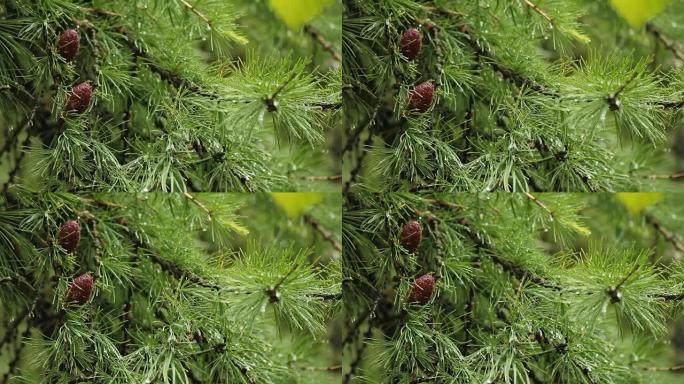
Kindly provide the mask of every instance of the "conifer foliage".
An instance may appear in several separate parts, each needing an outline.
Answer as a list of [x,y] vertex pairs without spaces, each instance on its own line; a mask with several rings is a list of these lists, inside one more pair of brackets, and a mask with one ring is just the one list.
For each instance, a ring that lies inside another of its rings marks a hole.
[[[682,195],[636,194],[533,194],[527,193],[465,194],[349,193],[343,220],[343,295],[347,313],[344,337],[344,383],[570,383],[574,384],[645,383],[680,383],[684,369],[681,346],[684,287]],[[408,221],[422,223],[423,237],[415,253],[406,248],[402,228]]]
[[329,180],[338,181],[339,167],[333,163],[326,140],[340,130],[340,3],[333,2],[298,30],[290,30],[265,1],[181,0],[126,1],[122,0],[73,1],[69,0],[9,0],[0,4],[0,165],[0,187],[4,192],[16,183],[38,185],[47,190],[184,191],[240,191],[317,189],[335,187]]
[[285,214],[268,194],[107,194],[87,195],[29,193],[22,188],[2,197],[0,204],[0,384],[37,383],[141,383],[190,384],[335,383],[340,381],[340,354],[334,323],[341,306],[340,195],[324,194],[320,202],[294,218]]
[[[669,189],[673,179],[681,179],[681,108],[684,103],[684,78],[681,66],[684,55],[684,1],[551,0],[428,0],[346,0],[343,25],[343,93],[348,136],[344,154],[346,189],[358,184],[375,190],[396,191],[415,190],[464,191],[625,191]],[[624,18],[618,6],[628,7],[635,17]],[[632,21],[653,17],[652,8],[657,16],[644,25]]]

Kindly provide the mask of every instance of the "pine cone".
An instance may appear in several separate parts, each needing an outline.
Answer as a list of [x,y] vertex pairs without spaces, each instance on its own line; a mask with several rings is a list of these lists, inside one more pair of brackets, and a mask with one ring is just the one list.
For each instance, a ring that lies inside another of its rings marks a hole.
[[73,252],[77,247],[80,241],[80,226],[78,222],[74,220],[70,220],[63,224],[60,228],[58,232],[58,244],[68,252]]
[[73,282],[68,286],[67,302],[74,302],[78,304],[82,304],[86,303],[89,299],[91,295],[94,281],[93,276],[89,273],[85,273],[75,278]]
[[410,252],[413,253],[418,249],[420,244],[422,240],[422,227],[420,222],[414,220],[409,222],[402,227],[400,235],[400,242],[402,246]]
[[409,302],[414,303],[425,304],[431,299],[434,289],[435,279],[432,275],[426,274],[417,278],[411,286],[409,296]]
[[409,59],[413,60],[418,57],[420,53],[422,45],[422,35],[419,30],[412,28],[405,31],[402,36],[400,42],[400,49],[402,54]]
[[59,46],[57,50],[59,55],[68,61],[72,61],[77,55],[79,51],[80,45],[80,37],[78,32],[74,29],[68,29],[60,35],[57,46]]
[[432,104],[435,90],[435,88],[431,81],[426,81],[416,86],[414,90],[410,93],[408,106],[410,110],[418,111],[419,112],[424,112],[428,110]]
[[92,94],[92,86],[88,82],[84,82],[77,85],[72,88],[67,97],[65,109],[68,112],[82,113],[86,111],[90,105]]

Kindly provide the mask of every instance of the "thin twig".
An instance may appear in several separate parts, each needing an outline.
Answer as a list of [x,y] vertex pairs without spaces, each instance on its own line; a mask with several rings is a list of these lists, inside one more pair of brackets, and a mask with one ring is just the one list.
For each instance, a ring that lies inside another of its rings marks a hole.
[[179,281],[184,279],[203,287],[218,291],[222,290],[223,287],[206,281],[193,273],[182,269],[177,265],[165,259],[164,259],[153,253],[149,253],[148,255],[151,261],[160,266],[162,270],[170,274]]
[[342,252],[342,246],[331,232],[324,227],[314,218],[310,215],[306,214],[308,215],[304,215],[304,221],[308,224],[312,226],[314,230],[318,232],[323,238],[331,244],[336,251]]
[[661,43],[669,50],[672,52],[675,57],[681,61],[684,61],[684,53],[680,50],[675,42],[671,40],[665,35],[656,27],[651,23],[646,23],[646,30],[652,34],[653,34],[656,39]]
[[360,328],[365,321],[373,318],[375,310],[376,310],[382,296],[378,294],[374,301],[372,306],[365,310],[361,315],[357,317],[355,321],[348,327],[346,336],[342,343],[342,347],[353,342],[356,337]]
[[681,173],[677,173],[668,175],[647,175],[643,176],[644,178],[649,179],[655,180],[658,179],[670,179],[668,180],[680,179],[684,178],[684,172],[679,172]]
[[655,104],[662,107],[666,109],[676,109],[683,108],[684,106],[684,101],[663,101],[655,103]]
[[130,328],[132,308],[132,297],[133,293],[131,288],[129,286],[127,293],[125,302],[123,306],[123,310],[121,322],[121,328],[123,335],[123,342],[120,344],[119,349],[122,356],[128,355],[128,348],[130,344],[131,340],[131,335]]
[[108,10],[98,8],[86,7],[82,7],[81,10],[87,13],[90,13],[97,16],[116,17],[123,17],[124,15]]
[[618,284],[615,287],[616,290],[622,288],[624,285],[628,280],[640,267],[639,263],[638,265],[637,263],[628,274],[622,278]]
[[187,192],[185,192],[182,194],[194,204],[196,205],[206,212],[209,217],[210,220],[212,216],[212,214],[211,210],[206,207],[202,202],[197,199],[191,194]]
[[[20,151],[19,156],[15,160],[15,162],[9,173],[8,179],[5,183],[2,188],[2,193],[7,193],[10,186],[19,172],[20,168],[27,151],[24,149]],[[38,102],[36,102],[31,112],[31,114],[23,129],[27,129],[27,135],[20,145],[20,149],[29,146],[32,138],[32,136],[29,129],[33,126],[33,122],[38,108]]]
[[464,313],[462,322],[463,326],[463,330],[465,341],[462,348],[463,350],[463,354],[466,355],[469,347],[472,341],[472,336],[470,330],[473,324],[475,309],[475,304],[474,291],[471,286],[468,290],[468,294],[466,303],[464,306]]
[[203,287],[218,291],[225,290],[223,287],[206,281],[202,278],[191,272],[183,269],[171,261],[165,259],[153,253],[150,249],[146,247],[142,240],[137,237],[132,228],[125,226],[129,239],[136,247],[148,250],[147,255],[151,261],[160,266],[162,270],[166,272],[178,280],[182,280],[184,279]]
[[657,297],[666,301],[679,301],[684,300],[684,293],[681,293],[677,294],[663,294],[657,295]]
[[82,201],[94,206],[99,206],[107,208],[125,209],[128,208],[124,205],[104,200],[87,198],[88,197],[81,197]]
[[343,381],[344,384],[349,384],[352,380],[361,364],[363,358],[363,354],[367,345],[366,340],[371,338],[373,326],[370,323],[368,329],[363,335],[360,341],[360,345],[357,347],[355,356],[351,363],[349,371],[345,375]]
[[9,380],[15,373],[18,367],[21,357],[22,352],[27,343],[22,340],[29,337],[32,329],[30,324],[27,324],[26,329],[22,333],[19,338],[17,346],[15,349],[15,355],[9,363],[8,371],[4,374],[2,379],[0,379],[0,383],[7,383]]
[[333,175],[331,176],[302,176],[301,178],[302,180],[315,181],[325,181],[338,182],[342,181],[342,175]]
[[485,59],[487,64],[495,71],[501,74],[503,78],[521,88],[528,87],[541,94],[556,98],[560,96],[558,92],[528,77],[512,69],[506,67],[497,62],[493,53],[484,49],[473,33],[470,27],[463,25],[459,31],[464,34],[471,48],[475,53],[477,57]]
[[335,61],[340,62],[342,61],[342,57],[340,53],[335,50],[333,44],[328,41],[322,36],[320,32],[311,25],[308,24],[304,26],[304,31],[310,35],[322,47],[324,51],[328,52],[333,58]]
[[280,294],[278,291],[285,282],[289,277],[293,273],[298,269],[299,265],[300,264],[294,263],[289,271],[283,276],[282,276],[278,282],[266,290],[266,292],[268,295],[271,303],[275,303],[280,301]]
[[663,237],[667,241],[671,243],[680,254],[684,254],[684,245],[673,233],[669,231],[654,217],[650,215],[646,215],[646,221],[652,225]]
[[5,334],[1,340],[0,338],[0,349],[7,343],[13,339],[16,333],[17,329],[20,324],[29,314],[29,310],[24,310],[11,321],[5,328]]
[[553,18],[549,16],[546,12],[537,5],[528,0],[523,0],[525,4],[537,13],[544,17],[545,19],[551,23],[553,23]]
[[23,126],[13,130],[11,133],[7,134],[5,140],[4,144],[2,148],[0,148],[0,156],[1,156],[6,152],[7,152],[14,146],[19,135],[24,128],[24,126]]
[[343,189],[343,194],[346,195],[349,191],[351,187],[356,181],[362,168],[363,162],[368,151],[368,147],[373,143],[374,133],[373,125],[375,124],[375,119],[377,115],[379,108],[379,103],[374,110],[372,115],[364,126],[364,127],[359,130],[362,131],[368,128],[368,135],[366,139],[362,144],[360,149],[361,153],[357,155],[356,162],[350,173],[349,179],[345,183]]
[[622,297],[619,291],[634,273],[640,268],[640,264],[636,264],[628,274],[621,279],[619,283],[613,286],[609,287],[606,291],[607,295],[611,298],[611,303],[617,303],[621,301]]
[[464,206],[459,204],[438,199],[425,199],[426,202],[432,205],[434,205],[442,207],[449,209],[458,210],[463,209],[466,207]]
[[295,263],[289,271],[283,276],[281,278],[272,288],[275,290],[279,289],[285,282],[289,277],[293,273],[296,271],[299,266],[299,265]]
[[607,97],[606,100],[608,103],[611,111],[616,111],[620,109],[620,105],[618,97],[625,89],[637,76],[637,71],[634,71],[628,80],[620,86],[620,88],[615,92]]
[[324,371],[335,372],[343,370],[341,365],[333,365],[335,366],[323,367],[316,367],[306,366],[298,367],[302,370],[311,371]]
[[194,13],[203,20],[204,20],[210,27],[212,23],[210,19],[208,18],[203,14],[195,7],[191,4],[185,0],[179,0],[180,2],[192,12]]
[[643,367],[644,370],[651,371],[667,371],[671,372],[684,370],[684,365],[676,365],[678,366],[664,367]]
[[545,211],[551,218],[552,220],[554,217],[554,213],[546,206],[547,205],[533,195],[527,192],[524,192],[524,195],[533,202]]
[[422,8],[431,13],[438,14],[449,17],[457,17],[466,16],[466,14],[448,9],[440,7],[432,6],[425,6]]

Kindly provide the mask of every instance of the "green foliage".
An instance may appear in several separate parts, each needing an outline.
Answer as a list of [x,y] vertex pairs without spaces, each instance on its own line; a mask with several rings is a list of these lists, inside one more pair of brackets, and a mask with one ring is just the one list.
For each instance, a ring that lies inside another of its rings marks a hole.
[[[299,31],[290,31],[265,2],[200,0],[138,1],[101,0],[85,3],[62,0],[44,0],[37,6],[26,0],[12,0],[0,6],[0,121],[4,127],[0,136],[1,180],[4,192],[17,181],[43,190],[146,191],[243,191],[333,189],[337,186],[325,179],[340,173],[325,141],[341,130],[340,65],[335,59],[339,31],[327,26],[341,14],[341,3],[332,3]],[[64,104],[72,87],[87,80],[95,87],[90,108],[83,114],[65,113]],[[58,55],[57,42],[61,33],[71,27],[80,34],[81,50],[71,63]]]
[[[328,330],[332,331],[341,306],[339,232],[341,196],[323,193],[321,201],[293,220],[266,194],[111,194],[76,195],[64,193],[36,194],[24,188],[14,188],[14,193],[5,195],[0,206],[0,308],[0,352],[3,383],[70,383],[74,382],[109,383],[332,383],[339,380],[340,352],[329,341]],[[67,301],[67,293],[75,277],[89,271],[96,279],[89,302],[80,305]],[[81,223],[81,243],[72,254],[61,249],[57,236],[60,225],[70,218]]]
[[[681,346],[674,341],[681,337],[682,267],[682,194],[668,194],[636,216],[615,194],[559,194],[497,193],[493,194],[403,193],[378,194],[366,192],[348,194],[343,221],[343,294],[348,320],[345,336],[345,383],[483,382],[520,383],[614,383],[679,382]],[[414,279],[428,272],[438,280],[431,300],[422,306],[407,300]],[[420,220],[424,235],[418,251],[410,253],[400,245],[400,228],[410,220]]]
[[[347,189],[357,184],[378,191],[434,190],[443,191],[611,191],[654,190],[677,188],[672,182],[680,172],[682,85],[681,62],[684,56],[678,42],[682,36],[682,1],[676,0],[645,26],[634,29],[606,1],[562,0],[467,1],[461,0],[418,1],[379,1],[351,0],[346,2],[343,38],[343,64],[345,113],[348,127],[345,151],[345,177]],[[437,88],[433,105],[426,113],[409,112],[407,106],[408,96],[417,84],[431,80]],[[403,56],[398,43],[403,31],[417,27],[423,35],[421,54],[413,61]],[[656,8],[652,2],[630,2]]]

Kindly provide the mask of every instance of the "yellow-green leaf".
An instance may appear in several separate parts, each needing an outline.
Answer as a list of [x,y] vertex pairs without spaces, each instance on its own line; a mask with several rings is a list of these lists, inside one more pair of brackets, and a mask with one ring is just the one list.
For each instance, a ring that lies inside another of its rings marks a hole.
[[610,2],[616,11],[634,28],[639,28],[652,18],[662,12],[672,0],[611,0]]
[[633,215],[638,215],[647,208],[661,201],[664,197],[663,193],[655,192],[641,192],[639,193],[617,193],[617,198],[628,210]]
[[323,197],[323,193],[311,192],[301,192],[297,193],[271,193],[271,195],[276,204],[284,210],[290,218],[296,218],[304,211],[321,201]]
[[271,7],[274,11],[287,25],[292,31],[297,31],[307,22],[322,12],[324,8],[332,2],[332,0],[270,0]]

